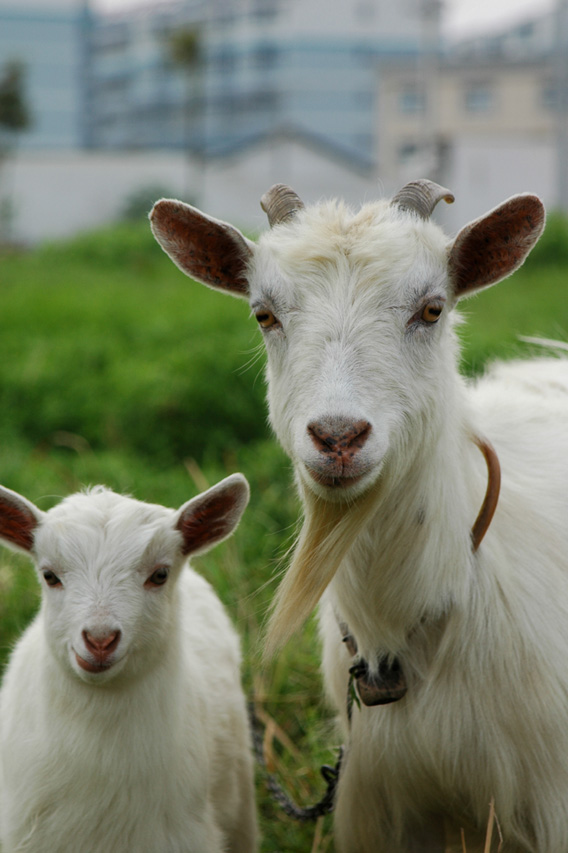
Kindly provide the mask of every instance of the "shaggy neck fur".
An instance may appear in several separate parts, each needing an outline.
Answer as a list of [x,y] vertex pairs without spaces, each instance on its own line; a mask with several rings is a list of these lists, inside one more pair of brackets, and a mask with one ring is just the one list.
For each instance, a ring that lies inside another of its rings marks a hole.
[[267,654],[273,653],[300,627],[328,587],[338,617],[349,625],[362,656],[373,666],[379,652],[395,655],[406,649],[411,632],[426,621],[436,622],[454,603],[465,601],[474,562],[471,545],[471,529],[484,496],[486,472],[483,457],[472,441],[473,427],[463,418],[459,420],[450,412],[465,411],[461,381],[458,377],[452,394],[462,401],[442,417],[425,416],[420,430],[409,431],[414,437],[413,443],[394,449],[377,482],[369,491],[351,503],[325,501],[301,484],[305,515],[303,527],[289,569],[279,589],[269,627]]

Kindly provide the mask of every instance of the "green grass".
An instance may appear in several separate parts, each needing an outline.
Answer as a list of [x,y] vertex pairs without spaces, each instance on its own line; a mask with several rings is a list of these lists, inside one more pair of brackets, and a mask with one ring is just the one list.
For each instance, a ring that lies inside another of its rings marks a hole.
[[[288,461],[267,429],[261,339],[246,304],[202,288],[182,276],[160,250],[145,225],[118,226],[28,253],[0,255],[0,482],[20,492],[46,510],[60,497],[87,484],[103,483],[141,499],[175,507],[230,472],[242,470],[251,482],[252,500],[235,537],[196,562],[196,568],[212,581],[243,637],[245,688],[262,696],[264,708],[299,750],[290,754],[276,736],[272,752],[279,774],[302,804],[315,801],[323,791],[318,765],[333,762],[336,742],[329,711],[322,698],[317,637],[313,620],[267,671],[259,663],[262,627],[285,550],[292,540],[299,511]],[[564,220],[553,218],[537,254],[509,281],[491,289],[463,305],[467,321],[462,328],[464,371],[476,374],[490,358],[523,354],[529,349],[517,339],[518,334],[568,339],[568,301],[567,297],[568,231]],[[3,549],[0,555],[0,664],[37,607],[40,593],[28,561]],[[312,848],[315,826],[295,825],[272,804],[259,777],[258,794],[265,851],[305,852]],[[315,850],[331,850],[331,820],[325,819]]]

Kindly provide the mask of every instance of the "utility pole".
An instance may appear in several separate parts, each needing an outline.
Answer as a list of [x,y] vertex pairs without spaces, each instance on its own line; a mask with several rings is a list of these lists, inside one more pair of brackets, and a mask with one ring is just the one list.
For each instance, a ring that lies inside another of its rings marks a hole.
[[556,117],[556,153],[557,161],[556,167],[558,194],[557,201],[558,208],[568,214],[568,0],[557,0],[555,14],[555,40],[554,73]]
[[440,24],[441,14],[444,4],[441,0],[421,0],[421,53],[419,63],[419,78],[418,91],[422,90],[424,97],[424,105],[420,144],[421,156],[428,171],[428,176],[435,180],[440,180],[439,172],[441,167],[438,135],[439,131],[439,85],[438,74],[441,50],[440,39]]

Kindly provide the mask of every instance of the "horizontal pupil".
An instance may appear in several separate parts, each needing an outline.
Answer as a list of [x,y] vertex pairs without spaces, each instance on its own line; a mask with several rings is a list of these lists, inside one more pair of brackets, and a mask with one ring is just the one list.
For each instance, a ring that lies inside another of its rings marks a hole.
[[425,308],[424,314],[428,317],[439,317],[443,309],[439,306],[432,305]]
[[152,579],[153,581],[158,583],[165,582],[168,576],[168,572],[165,570],[158,570],[153,574]]

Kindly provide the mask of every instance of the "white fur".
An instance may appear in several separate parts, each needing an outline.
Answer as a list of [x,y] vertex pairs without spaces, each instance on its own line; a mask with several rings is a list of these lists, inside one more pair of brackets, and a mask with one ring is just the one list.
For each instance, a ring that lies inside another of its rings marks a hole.
[[[71,496],[45,514],[7,490],[2,492],[36,516],[32,552],[42,584],[42,608],[15,647],[0,692],[1,808],[2,851],[118,853],[220,853],[224,851],[247,853],[257,848],[253,780],[246,709],[240,682],[239,641],[221,603],[208,583],[191,569],[182,554],[183,536],[175,526],[182,513],[200,509],[207,494],[228,494],[236,502],[223,532],[198,551],[227,536],[236,525],[249,497],[245,479],[237,474],[175,511],[122,497],[102,488]],[[79,666],[75,653],[90,658],[83,634],[117,630],[122,632],[109,669],[91,674]],[[148,588],[147,582],[157,565],[170,568],[166,584]],[[62,587],[48,588],[41,573],[50,568],[62,582]],[[16,546],[7,534],[3,543]]]
[[[396,851],[423,837],[430,814],[441,814],[483,828],[492,795],[509,849],[557,853],[567,848],[568,820],[568,364],[557,359],[501,367],[472,389],[456,373],[456,344],[450,316],[433,327],[405,332],[416,291],[427,285],[451,299],[445,272],[445,242],[433,224],[407,220],[371,223],[359,236],[354,223],[333,228],[334,243],[308,213],[295,227],[305,240],[295,257],[293,228],[266,236],[268,268],[251,274],[251,300],[270,281],[285,333],[266,333],[271,421],[305,489],[322,492],[305,471],[314,452],[305,430],[309,422],[336,414],[372,421],[374,432],[359,455],[370,471],[357,489],[381,479],[374,515],[333,578],[321,606],[324,678],[330,696],[341,715],[348,754],[340,784],[335,820],[336,843],[339,851]],[[350,659],[338,629],[338,618],[347,623],[363,656],[372,663],[380,652],[398,655],[409,681],[409,693],[399,704],[354,710],[351,728],[344,713]],[[469,533],[485,492],[485,462],[470,437],[477,433],[489,437],[500,457],[504,481],[496,517],[478,554],[472,554]],[[307,242],[317,261],[306,266]]]
[[[272,626],[276,648],[298,625],[324,588],[320,611],[325,688],[338,712],[347,753],[339,784],[335,817],[335,844],[340,853],[391,853],[445,850],[444,822],[483,837],[492,796],[504,838],[503,853],[564,853],[568,848],[568,360],[557,358],[498,365],[476,384],[459,376],[455,305],[459,298],[503,278],[520,264],[542,230],[543,214],[535,197],[520,196],[463,230],[453,243],[433,224],[383,201],[354,212],[335,201],[308,208],[263,235],[256,248],[248,248],[248,295],[253,311],[262,318],[270,310],[278,321],[265,329],[270,420],[279,440],[292,459],[307,518],[293,580],[283,582]],[[350,727],[345,710],[351,659],[337,623],[344,621],[373,669],[384,654],[398,657],[409,684],[403,700],[383,707],[354,707]],[[353,484],[341,490],[316,482],[310,472],[326,465],[307,428],[315,422],[332,427],[338,420],[369,423],[373,429],[352,462]],[[503,468],[501,495],[495,517],[478,551],[473,554],[470,532],[485,494],[488,476],[484,458],[471,438],[477,434],[492,441]],[[431,324],[419,320],[425,302],[446,300],[439,321]],[[511,213],[511,257],[508,239],[493,254],[492,237]],[[220,283],[188,263],[184,270],[214,287],[234,291],[229,279]],[[324,554],[321,532],[327,523],[339,531]],[[153,216],[154,231],[168,252],[160,230],[164,210],[159,203]],[[312,528],[317,533],[311,554],[305,547]],[[479,258],[489,259],[481,274],[476,273]],[[487,240],[473,245],[480,228]]]

